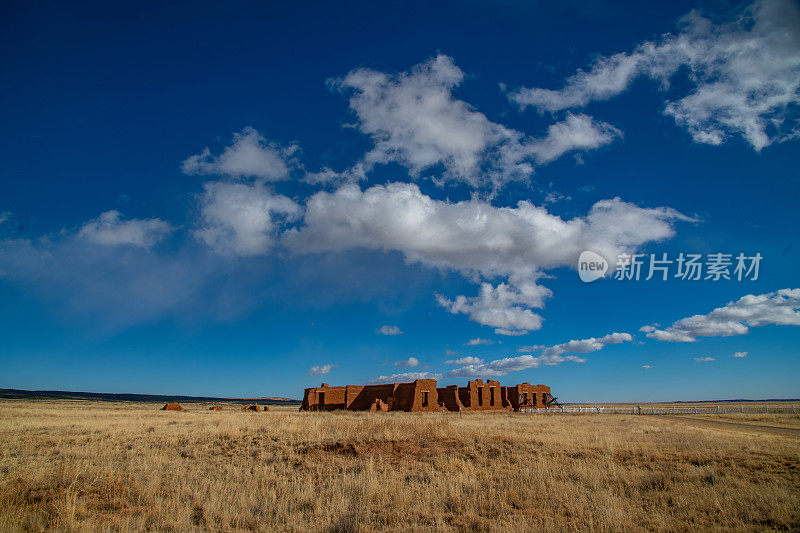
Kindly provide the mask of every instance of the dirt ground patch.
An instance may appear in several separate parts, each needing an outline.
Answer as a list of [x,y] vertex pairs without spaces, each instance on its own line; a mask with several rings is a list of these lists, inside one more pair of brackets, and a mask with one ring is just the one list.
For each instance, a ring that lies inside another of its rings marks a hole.
[[666,416],[664,417],[671,420],[682,421],[688,423],[713,425],[721,428],[736,429],[748,431],[758,431],[800,437],[800,428],[781,426],[764,425],[758,424],[753,421],[738,421],[727,419],[716,419],[709,417],[681,416]]

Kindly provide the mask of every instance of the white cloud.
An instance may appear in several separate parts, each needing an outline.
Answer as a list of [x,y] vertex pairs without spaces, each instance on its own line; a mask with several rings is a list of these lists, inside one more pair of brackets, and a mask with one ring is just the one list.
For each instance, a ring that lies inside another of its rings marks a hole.
[[390,336],[399,335],[403,334],[403,331],[398,327],[394,325],[383,325],[378,331],[379,334]]
[[295,220],[301,215],[302,208],[292,200],[282,195],[275,195],[266,187],[260,184],[251,185],[240,183],[210,182],[205,184],[200,209],[201,227],[195,231],[195,236],[217,252],[225,254],[248,255],[257,255],[266,253],[273,244],[274,238],[282,223]]
[[287,245],[299,251],[319,251],[361,248],[379,250],[399,250],[410,262],[488,276],[525,274],[542,269],[574,265],[581,251],[591,248],[611,262],[615,262],[617,255],[648,242],[663,240],[674,235],[672,224],[675,220],[693,220],[670,208],[641,208],[617,198],[599,201],[593,205],[587,216],[565,220],[527,201],[518,202],[517,207],[496,207],[487,202],[471,200],[454,203],[434,199],[422,193],[416,184],[394,182],[363,189],[354,184],[347,184],[333,192],[320,191],[308,199],[302,228],[289,230],[284,239]]
[[319,191],[307,201],[303,227],[286,231],[284,243],[298,252],[354,249],[399,250],[409,262],[418,262],[434,267],[458,271],[471,278],[508,277],[507,283],[482,283],[478,296],[438,297],[439,303],[452,313],[464,313],[476,322],[496,328],[498,334],[517,334],[541,328],[541,317],[530,308],[541,308],[551,291],[536,284],[543,270],[563,266],[574,267],[582,250],[594,250],[613,264],[618,254],[631,251],[646,243],[672,237],[674,220],[693,220],[670,208],[642,208],[615,198],[596,202],[586,216],[565,220],[530,202],[522,201],[515,207],[498,207],[476,199],[456,203],[436,200],[422,193],[416,184],[394,182],[362,190],[357,184],[347,184],[333,192]]
[[459,377],[463,378],[474,377],[481,377],[504,376],[510,373],[545,366],[555,366],[562,362],[569,361],[580,363],[586,362],[587,360],[573,355],[564,356],[558,355],[542,356],[522,355],[523,356],[510,357],[491,361],[487,363],[469,365],[452,370],[447,373],[447,377]]
[[402,368],[408,367],[411,368],[419,366],[419,360],[414,357],[409,357],[408,359],[394,362],[393,364],[395,367]]
[[187,158],[182,164],[183,173],[191,174],[222,175],[234,177],[250,177],[257,178],[267,181],[276,181],[288,178],[290,165],[295,164],[291,158],[298,148],[293,145],[287,148],[282,148],[275,143],[267,142],[261,134],[250,126],[235,134],[233,144],[227,146],[219,156],[213,157],[207,147],[200,153]]
[[749,352],[736,352],[731,356],[734,358],[742,358],[747,357],[748,353]]
[[332,369],[340,365],[334,364],[326,364],[324,365],[315,365],[310,368],[307,373],[308,376],[316,376],[325,375],[329,374]]
[[497,342],[489,339],[479,338],[474,338],[464,343],[465,346],[488,345],[494,344]]
[[652,368],[652,366],[650,365],[642,365],[642,368],[648,370]]
[[374,379],[370,380],[370,383],[376,384],[383,383],[410,382],[419,379],[435,379],[437,380],[442,378],[441,374],[426,372],[407,372],[403,373],[399,373],[386,376],[380,376]]
[[11,212],[9,211],[4,211],[0,212],[0,224],[2,224],[10,220],[11,216]]
[[510,329],[499,327],[494,329],[494,333],[498,335],[509,336],[521,336],[526,335],[530,332],[525,329]]
[[458,355],[458,352],[453,350],[448,349],[447,351],[446,349],[446,355],[449,356],[454,356]]
[[512,180],[527,179],[533,171],[532,159],[539,164],[547,163],[569,151],[594,149],[611,142],[619,132],[607,124],[594,122],[589,116],[569,116],[566,122],[552,125],[544,138],[526,138],[522,133],[493,122],[465,102],[454,98],[452,92],[463,80],[464,74],[448,56],[441,54],[407,71],[394,75],[365,68],[357,69],[332,82],[332,86],[350,94],[350,106],[358,118],[357,129],[373,138],[374,146],[349,175],[326,169],[309,177],[310,181],[323,182],[363,178],[363,173],[379,163],[397,162],[407,167],[414,178],[435,167],[444,168],[443,179],[465,182],[476,188],[490,186],[497,188]]
[[532,153],[539,164],[543,164],[557,159],[566,153],[576,150],[584,150],[595,149],[609,143],[616,137],[622,137],[621,131],[607,124],[597,122],[587,115],[574,115],[568,112],[566,120],[549,126],[547,136],[534,142],[530,142],[527,146],[528,150]]
[[123,220],[123,215],[117,211],[111,210],[101,214],[97,219],[88,222],[81,227],[78,233],[79,237],[95,244],[114,246],[126,244],[145,248],[149,248],[161,241],[175,229],[167,222],[156,218],[148,219],[137,219]]
[[758,295],[746,295],[734,302],[729,303],[705,315],[695,315],[680,320],[663,330],[653,328],[647,333],[647,337],[662,341],[679,342],[695,342],[700,337],[744,335],[748,333],[750,327],[759,327],[769,325],[800,325],[800,288],[794,289],[787,288],[770,293]]
[[678,35],[665,34],[656,42],[645,42],[633,51],[598,58],[588,71],[580,70],[568,79],[563,89],[555,90],[537,88],[516,90],[508,96],[522,106],[534,106],[541,111],[553,111],[584,106],[592,101],[608,99],[626,90],[637,77],[645,76],[658,80],[665,90],[671,78],[683,68],[688,72],[691,91],[678,99],[666,101],[664,112],[689,131],[695,142],[719,145],[730,135],[742,135],[757,151],[774,142],[798,136],[796,109],[800,99],[800,10],[791,0],[765,0],[752,3],[731,22],[717,25],[694,10],[683,18]]
[[715,358],[707,356],[704,356],[700,357],[696,357],[693,359],[697,362],[710,362],[715,361]]
[[485,361],[481,358],[470,356],[466,356],[453,360],[446,360],[444,364],[455,365],[477,365],[481,364]]
[[618,344],[625,342],[631,342],[633,339],[629,333],[619,333],[615,332],[599,338],[590,338],[578,340],[572,340],[565,343],[547,347],[543,347],[542,352],[545,355],[559,355],[565,353],[579,353],[581,354],[599,351],[607,345]]
[[468,363],[464,366],[453,370],[447,373],[447,377],[469,377],[502,376],[518,371],[545,366],[554,366],[567,361],[583,363],[587,360],[576,355],[563,355],[568,353],[573,354],[583,354],[600,350],[607,345],[632,341],[632,336],[627,333],[613,333],[599,338],[591,338],[571,341],[553,346],[537,346],[529,347],[542,352],[540,356],[524,355],[494,360],[487,363],[479,362]]
[[332,185],[339,186],[345,183],[362,181],[367,179],[367,169],[362,161],[343,171],[335,171],[329,167],[325,167],[321,170],[317,172],[307,172],[301,180],[311,185]]
[[530,330],[537,330],[541,328],[542,318],[527,307],[543,308],[544,304],[544,299],[552,294],[547,288],[537,285],[533,282],[519,282],[520,288],[502,283],[495,287],[488,283],[481,284],[479,295],[475,297],[467,297],[459,294],[453,301],[441,295],[437,295],[437,300],[439,304],[453,314],[467,314],[472,321],[495,328],[495,333],[503,335],[514,335],[526,333]]

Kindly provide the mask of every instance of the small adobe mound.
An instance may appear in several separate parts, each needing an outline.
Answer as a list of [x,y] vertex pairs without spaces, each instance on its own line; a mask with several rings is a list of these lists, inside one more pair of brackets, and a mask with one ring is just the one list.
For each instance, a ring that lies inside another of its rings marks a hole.
[[172,402],[164,405],[161,409],[161,410],[168,411],[182,411],[186,410],[178,403],[176,402]]
[[247,405],[242,407],[243,412],[244,411],[252,411],[259,412],[261,411],[261,407],[256,403],[255,404]]
[[209,410],[216,411],[221,411],[222,409],[222,407],[220,406],[213,406],[209,407]]

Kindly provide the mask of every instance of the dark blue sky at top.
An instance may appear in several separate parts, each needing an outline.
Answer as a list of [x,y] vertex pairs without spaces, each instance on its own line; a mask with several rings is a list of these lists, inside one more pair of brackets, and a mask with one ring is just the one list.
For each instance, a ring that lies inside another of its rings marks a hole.
[[[765,326],[742,336],[704,338],[695,343],[662,343],[635,332],[644,324],[668,325],[685,316],[708,312],[742,296],[797,286],[800,251],[798,141],[779,142],[757,153],[738,136],[719,146],[699,144],[662,112],[664,96],[682,91],[680,74],[665,94],[653,80],[639,79],[621,97],[589,104],[584,111],[623,130],[624,138],[577,158],[569,155],[537,169],[530,184],[513,183],[499,192],[493,205],[512,206],[524,199],[540,205],[549,191],[572,197],[547,208],[565,219],[583,215],[598,200],[617,197],[644,207],[669,206],[700,221],[676,223],[676,237],[644,247],[646,252],[759,252],[765,257],[758,282],[580,282],[572,269],[556,268],[541,282],[555,293],[542,311],[545,327],[520,338],[495,336],[491,329],[437,307],[434,294],[474,294],[477,286],[458,274],[406,263],[399,253],[356,251],[309,258],[282,254],[210,264],[225,294],[201,295],[192,309],[177,309],[145,321],[117,317],[64,275],[55,287],[45,271],[22,281],[0,278],[0,387],[210,395],[278,395],[295,397],[319,381],[358,383],[398,370],[384,363],[416,356],[429,371],[444,372],[445,349],[490,359],[515,356],[518,345],[553,344],[625,330],[636,340],[587,355],[588,362],[530,369],[503,377],[501,381],[546,383],[567,402],[798,396],[800,331],[790,326]],[[724,18],[733,8],[725,2],[488,2],[88,3],[5,2],[0,9],[0,210],[12,213],[13,224],[0,225],[0,238],[36,240],[71,231],[111,208],[130,218],[160,218],[184,229],[193,227],[204,177],[182,174],[180,162],[208,146],[217,151],[230,143],[232,134],[249,126],[281,144],[298,143],[306,170],[349,167],[371,146],[368,137],[347,126],[355,121],[346,98],[326,82],[359,67],[401,73],[438,53],[448,54],[467,77],[453,93],[492,120],[531,135],[542,135],[554,118],[513,107],[498,85],[561,88],[564,79],[600,55],[629,50],[641,42],[675,30],[677,19],[694,8]],[[190,256],[200,245],[179,231],[164,245],[175,254],[187,254],[187,269],[203,267]],[[377,167],[366,184],[409,180],[406,169],[394,164]],[[275,184],[277,191],[300,202],[318,189],[294,179]],[[421,190],[437,199],[469,199],[466,187],[442,188],[421,179]],[[336,363],[329,376],[308,377],[309,366]],[[385,323],[399,326],[404,335],[381,336],[374,331]],[[466,347],[466,340],[492,338],[496,344]],[[717,359],[709,365],[694,362],[702,355]],[[748,358],[730,359],[738,351],[748,351]]]

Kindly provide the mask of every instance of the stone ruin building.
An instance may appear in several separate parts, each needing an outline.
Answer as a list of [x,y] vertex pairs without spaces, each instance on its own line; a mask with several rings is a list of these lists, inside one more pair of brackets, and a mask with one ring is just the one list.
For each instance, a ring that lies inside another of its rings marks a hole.
[[524,383],[513,386],[502,386],[499,381],[477,379],[468,382],[466,386],[451,385],[439,388],[435,379],[419,379],[409,383],[396,383],[373,385],[330,386],[325,382],[319,387],[306,388],[301,410],[316,411],[350,410],[361,411],[428,411],[432,412],[509,411],[519,411],[529,409],[546,408],[559,404],[551,394],[549,386]]

